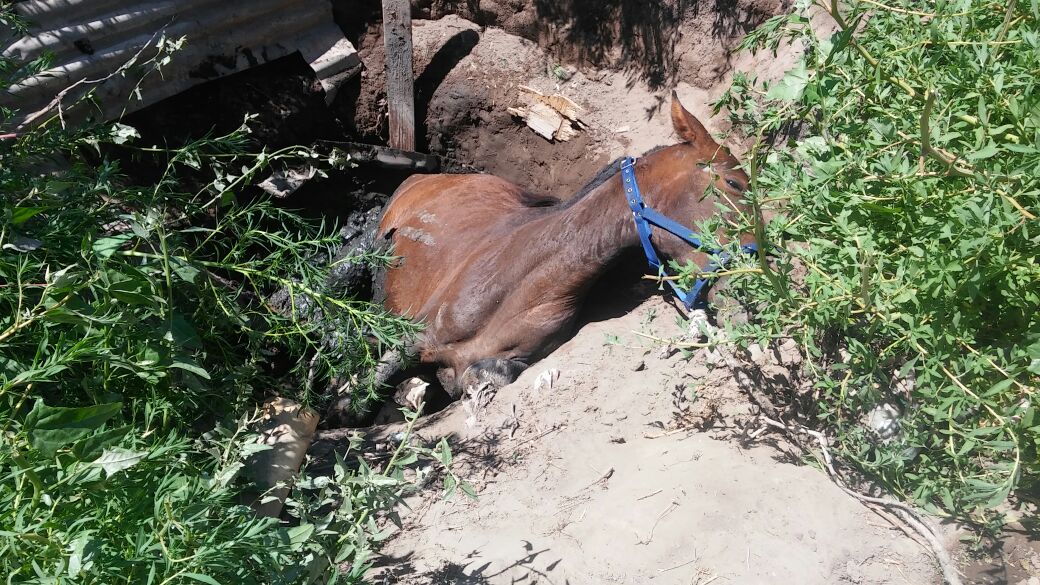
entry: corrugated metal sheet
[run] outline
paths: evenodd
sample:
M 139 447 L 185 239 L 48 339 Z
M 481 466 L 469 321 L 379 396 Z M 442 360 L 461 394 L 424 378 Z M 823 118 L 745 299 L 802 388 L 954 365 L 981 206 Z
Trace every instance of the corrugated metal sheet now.
M 355 50 L 334 22 L 330 0 L 30 0 L 14 6 L 31 23 L 29 34 L 23 38 L 0 37 L 0 47 L 6 57 L 27 61 L 48 53 L 53 58 L 50 68 L 6 90 L 0 97 L 0 105 L 19 110 L 12 125 L 17 128 L 48 116 L 39 114 L 57 107 L 56 98 L 65 107 L 89 91 L 95 91 L 94 105 L 69 114 L 73 117 L 91 116 L 112 119 L 124 112 L 139 109 L 203 82 L 297 52 L 310 63 L 330 100 L 341 83 L 359 71 L 361 65 Z M 132 68 L 97 83 L 117 71 L 135 55 L 150 56 L 159 37 L 170 39 L 186 38 L 183 48 L 173 54 L 171 62 L 163 67 L 160 75 L 152 73 L 138 86 L 140 74 Z

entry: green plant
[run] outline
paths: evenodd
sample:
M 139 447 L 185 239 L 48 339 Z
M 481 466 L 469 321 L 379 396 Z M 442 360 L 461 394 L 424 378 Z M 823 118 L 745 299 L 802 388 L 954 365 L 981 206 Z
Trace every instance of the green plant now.
M 1040 59 L 1040 11 L 1036 2 L 1014 0 L 1002 3 L 941 0 L 932 4 L 863 1 L 818 5 L 838 23 L 835 34 L 820 38 L 809 24 L 809 2 L 801 2 L 793 13 L 773 18 L 744 40 L 744 49 L 774 50 L 785 37 L 804 44 L 804 57 L 780 82 L 768 86 L 742 74 L 718 103 L 755 142 L 747 161 L 755 206 L 779 202 L 783 210 L 765 229 L 771 241 L 787 241 L 775 269 L 762 265 L 768 278 L 739 278 L 737 287 L 760 309 L 757 322 L 740 333 L 760 339 L 790 335 L 801 341 L 816 379 L 820 422 L 834 430 L 841 456 L 900 495 L 930 509 L 983 516 L 1021 485 L 1034 485 L 1040 472 L 1036 394 L 1040 368 L 1040 223 L 1040 94 L 1036 91 Z M 896 439 L 882 440 L 865 431 L 862 420 L 873 408 L 886 402 L 903 410 Z M 787 148 L 766 148 L 772 142 Z
M 340 241 L 331 226 L 312 222 L 251 192 L 250 185 L 275 166 L 299 160 L 320 168 L 345 168 L 347 157 L 296 146 L 271 153 L 249 142 L 248 118 L 239 130 L 167 150 L 138 146 L 136 130 L 120 123 L 69 128 L 54 112 L 29 129 L 8 132 L 0 126 L 0 354 L 0 570 L 8 583 L 245 583 L 358 582 L 389 511 L 416 480 L 405 473 L 428 459 L 450 465 L 450 452 L 444 442 L 432 451 L 405 439 L 385 466 L 339 460 L 333 478 L 306 477 L 295 485 L 287 505 L 288 521 L 256 517 L 240 498 L 251 485 L 242 472 L 252 454 L 264 448 L 255 437 L 255 404 L 275 391 L 320 407 L 310 388 L 316 378 L 349 375 L 372 365 L 377 356 L 415 334 L 417 326 L 369 303 L 324 293 L 326 270 Z M 160 171 L 154 183 L 138 184 L 124 176 L 110 153 L 123 151 L 154 157 Z M 46 63 L 18 64 L 0 59 L 5 88 Z M 310 319 L 316 309 L 341 327 L 334 342 Z M 269 300 L 278 289 L 308 300 L 303 313 L 295 302 L 279 307 Z M 1 23 L 15 22 L 6 4 L 0 8 Z M 449 487 L 462 483 L 448 471 Z

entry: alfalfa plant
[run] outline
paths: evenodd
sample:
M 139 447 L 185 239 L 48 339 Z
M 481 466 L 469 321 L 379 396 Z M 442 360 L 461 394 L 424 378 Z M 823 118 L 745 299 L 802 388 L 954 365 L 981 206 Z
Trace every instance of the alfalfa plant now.
M 804 45 L 804 56 L 779 82 L 769 85 L 740 74 L 718 105 L 727 108 L 738 127 L 757 140 L 747 159 L 754 202 L 779 202 L 783 211 L 767 230 L 785 249 L 769 279 L 742 277 L 738 284 L 760 310 L 757 322 L 741 331 L 757 339 L 791 335 L 802 343 L 815 379 L 819 422 L 835 434 L 838 455 L 903 497 L 927 508 L 984 520 L 1012 494 L 1027 498 L 1040 473 L 1037 389 L 1040 378 L 1040 145 L 1040 9 L 1035 1 L 985 2 L 942 0 L 932 3 L 835 0 L 824 5 L 801 1 L 792 13 L 771 19 L 744 40 L 744 49 L 773 51 L 784 38 Z M 836 32 L 820 37 L 811 25 L 810 14 L 830 13 Z M 870 429 L 872 418 L 894 410 L 900 414 L 881 437 Z

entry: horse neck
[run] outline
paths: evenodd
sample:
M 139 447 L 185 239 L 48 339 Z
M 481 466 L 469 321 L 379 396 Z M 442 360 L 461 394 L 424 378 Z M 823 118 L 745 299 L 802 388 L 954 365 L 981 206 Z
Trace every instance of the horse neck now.
M 623 193 L 621 178 L 619 174 L 612 177 L 578 201 L 556 214 L 554 229 L 559 230 L 555 237 L 565 245 L 559 254 L 568 264 L 568 280 L 580 285 L 595 278 L 625 250 L 640 244 L 634 227 L 633 218 Z
M 562 219 L 573 232 L 572 245 L 573 260 L 587 262 L 590 266 L 599 267 L 609 263 L 623 251 L 640 245 L 632 214 L 623 191 L 621 173 L 619 172 L 565 210 Z M 643 189 L 644 200 L 666 215 L 672 214 L 673 196 L 652 196 L 671 192 L 676 189 L 671 183 L 677 180 L 662 162 L 667 162 L 671 147 L 650 154 L 637 163 L 638 180 Z M 657 185 L 652 194 L 645 190 L 648 185 Z

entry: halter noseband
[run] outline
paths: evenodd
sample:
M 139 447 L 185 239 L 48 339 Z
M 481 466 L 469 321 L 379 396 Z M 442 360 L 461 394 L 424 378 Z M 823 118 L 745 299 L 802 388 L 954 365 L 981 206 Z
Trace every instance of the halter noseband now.
M 702 273 L 713 273 L 727 264 L 730 258 L 728 254 L 718 249 L 707 249 L 698 235 L 690 229 L 647 206 L 643 200 L 635 174 L 635 159 L 627 156 L 621 164 L 621 172 L 626 200 L 631 209 L 642 247 L 651 268 L 656 269 L 659 276 L 667 276 L 664 268 L 651 241 L 652 233 L 652 224 L 678 237 L 694 247 L 714 257 Z M 680 301 L 689 309 L 696 308 L 705 308 L 707 304 L 705 294 L 710 286 L 711 278 L 698 278 L 690 290 L 684 291 L 672 280 L 667 281 Z M 757 244 L 745 244 L 740 247 L 744 253 L 758 254 Z

